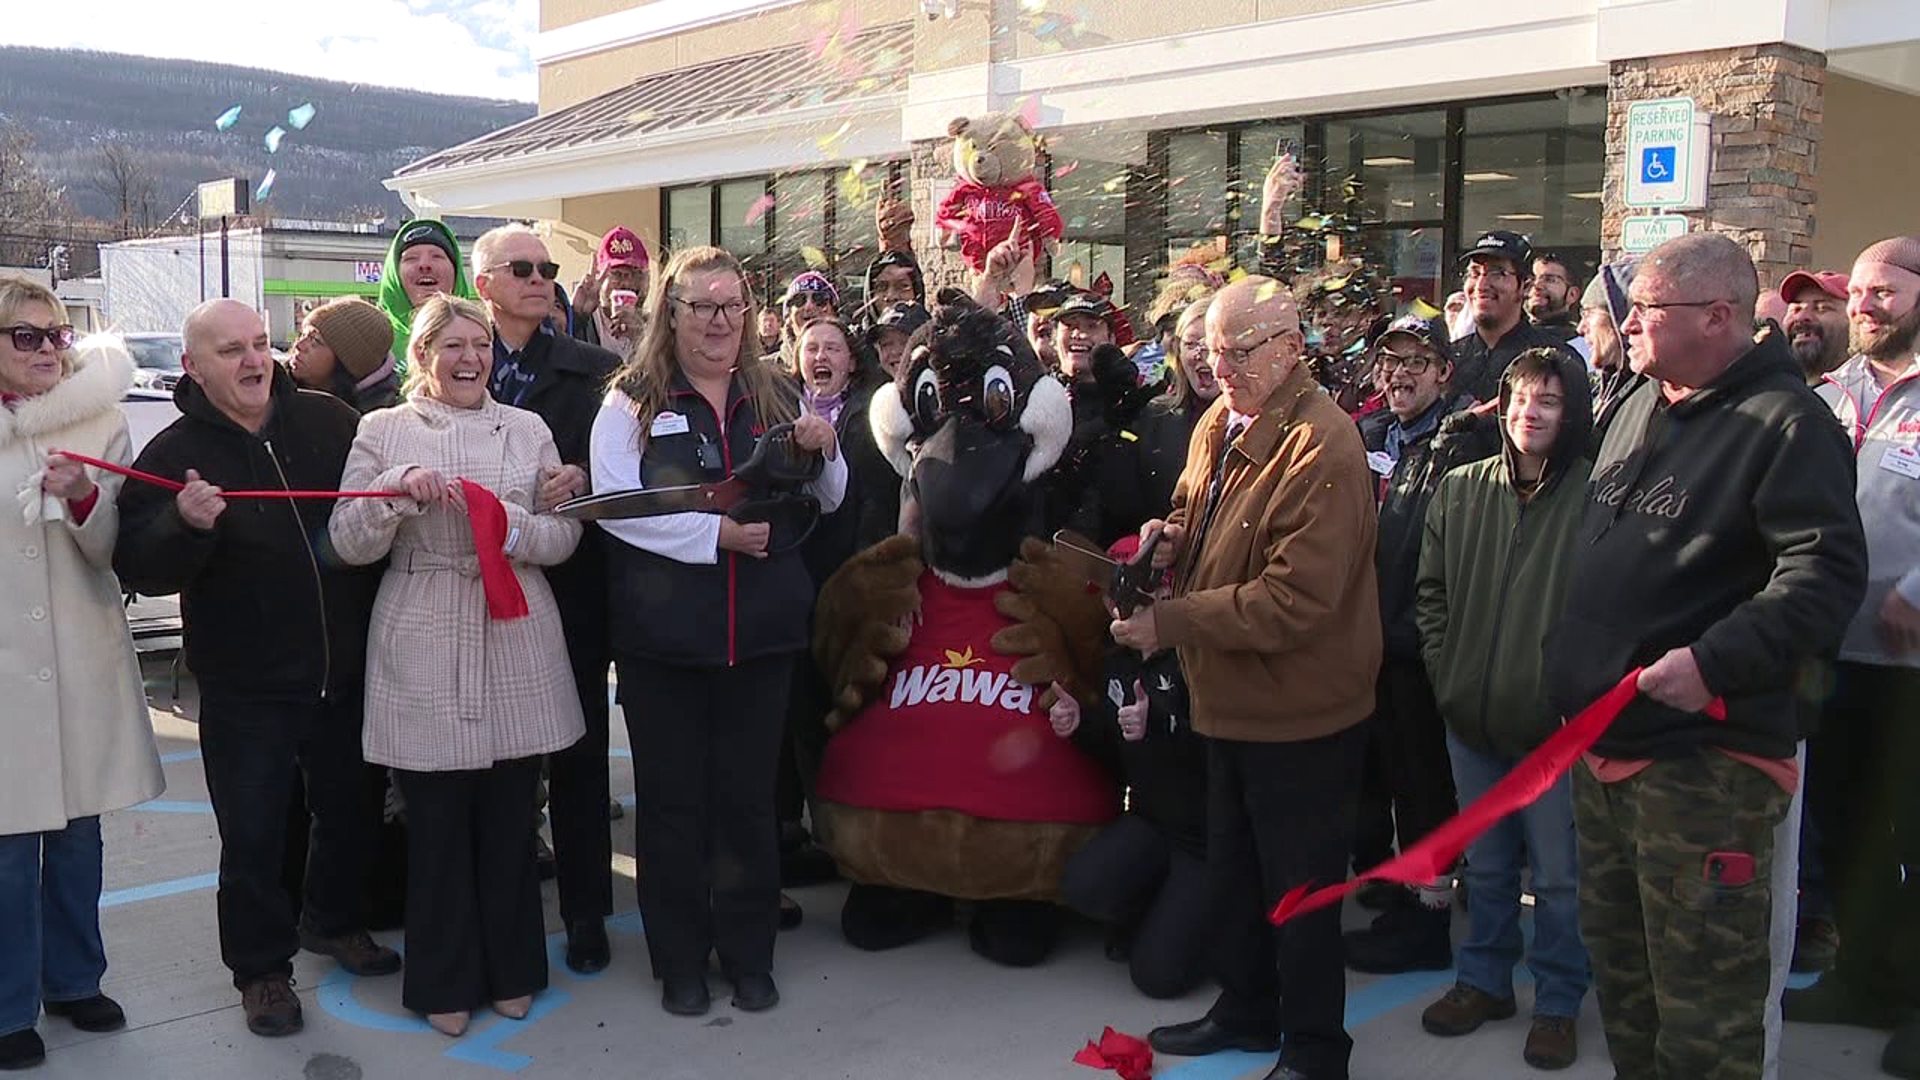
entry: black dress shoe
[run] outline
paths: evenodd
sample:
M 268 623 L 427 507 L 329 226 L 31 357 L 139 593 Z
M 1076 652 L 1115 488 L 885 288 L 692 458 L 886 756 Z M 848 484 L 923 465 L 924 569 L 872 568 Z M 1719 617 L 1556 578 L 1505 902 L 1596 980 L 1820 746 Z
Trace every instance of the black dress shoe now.
M 734 980 L 735 991 L 732 1003 L 735 1008 L 748 1012 L 761 1012 L 772 1008 L 779 1003 L 779 992 L 770 974 L 742 975 Z
M 41 1038 L 34 1029 L 28 1028 L 0 1036 L 0 1070 L 21 1070 L 38 1066 L 45 1061 L 45 1047 Z
M 1314 1077 L 1291 1066 L 1283 1064 L 1277 1064 L 1262 1080 L 1319 1080 L 1318 1076 Z
M 44 1009 L 49 1015 L 67 1018 L 79 1030 L 96 1033 L 116 1031 L 125 1027 L 126 1019 L 122 1008 L 112 999 L 101 993 L 88 998 L 65 1002 L 44 1001 Z
M 711 998 L 705 977 L 698 975 L 688 976 L 668 976 L 663 979 L 662 1006 L 667 1013 L 680 1016 L 698 1016 L 706 1014 L 711 1006 Z
M 566 966 L 575 973 L 586 975 L 603 971 L 610 963 L 610 947 L 603 919 L 586 919 L 568 923 L 567 931 L 567 947 L 565 957 Z
M 1152 1029 L 1149 1035 L 1149 1045 L 1157 1052 L 1186 1057 L 1200 1057 L 1230 1049 L 1256 1053 L 1272 1053 L 1280 1050 L 1281 1040 L 1277 1035 L 1263 1035 L 1235 1032 L 1221 1025 L 1209 1016 L 1195 1021 Z
M 779 898 L 779 909 L 778 926 L 780 930 L 791 930 L 800 926 L 804 919 L 804 912 L 801 906 L 790 896 L 783 892 Z

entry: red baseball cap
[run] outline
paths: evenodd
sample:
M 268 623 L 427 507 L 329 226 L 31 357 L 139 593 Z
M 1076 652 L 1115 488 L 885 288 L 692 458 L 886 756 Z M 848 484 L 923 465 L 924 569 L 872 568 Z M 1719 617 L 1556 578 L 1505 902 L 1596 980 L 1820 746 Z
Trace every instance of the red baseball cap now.
M 1784 302 L 1793 303 L 1800 292 L 1809 286 L 1817 288 L 1832 297 L 1842 300 L 1848 299 L 1849 274 L 1828 271 L 1814 272 L 1796 271 L 1787 276 L 1779 286 L 1779 295 Z
M 649 265 L 649 257 L 643 241 L 633 230 L 620 225 L 606 233 L 600 245 L 596 260 L 596 270 L 603 272 L 610 267 L 625 266 L 647 269 Z

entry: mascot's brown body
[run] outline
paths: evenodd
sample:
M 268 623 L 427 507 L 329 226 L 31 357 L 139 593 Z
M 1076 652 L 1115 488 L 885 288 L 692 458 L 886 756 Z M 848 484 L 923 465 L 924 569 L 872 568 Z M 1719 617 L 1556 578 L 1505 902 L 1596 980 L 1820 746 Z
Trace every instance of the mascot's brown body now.
M 950 925 L 955 898 L 977 902 L 970 935 L 975 950 L 1004 964 L 1032 964 L 1048 955 L 1060 914 L 1053 902 L 1064 862 L 1119 810 L 1115 781 L 1072 743 L 1053 736 L 1046 717 L 1055 682 L 1085 701 L 1097 691 L 1107 615 L 1084 584 L 1050 565 L 1050 548 L 1039 540 L 1041 502 L 1034 484 L 1060 459 L 1072 423 L 1066 394 L 1004 319 L 949 293 L 894 383 L 877 391 L 872 408 L 875 440 L 907 482 L 909 530 L 855 557 L 824 586 L 817 609 L 815 654 L 836 695 L 817 786 L 819 830 L 852 886 L 841 923 L 852 944 L 875 949 L 905 944 Z

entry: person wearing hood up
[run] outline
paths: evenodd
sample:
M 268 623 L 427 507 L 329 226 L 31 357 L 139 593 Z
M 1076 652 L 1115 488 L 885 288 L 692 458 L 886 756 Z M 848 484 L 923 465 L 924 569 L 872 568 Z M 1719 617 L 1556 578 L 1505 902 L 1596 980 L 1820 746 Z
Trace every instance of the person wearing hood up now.
M 1593 419 L 1592 444 L 1597 448 L 1620 405 L 1645 379 L 1628 362 L 1626 340 L 1620 329 L 1629 314 L 1627 294 L 1638 268 L 1639 262 L 1632 258 L 1603 266 L 1588 285 L 1582 297 L 1581 335 L 1590 344 L 1589 367 Z
M 357 297 L 343 297 L 321 305 L 309 314 L 294 345 L 289 371 L 303 388 L 331 393 L 362 414 L 401 403 L 396 361 L 391 353 L 394 333 L 384 313 L 372 303 Z
M 1477 799 L 1560 727 L 1560 718 L 1544 696 L 1539 645 L 1558 615 L 1585 500 L 1591 406 L 1582 364 L 1559 350 L 1537 349 L 1523 353 L 1507 368 L 1500 390 L 1502 453 L 1446 473 L 1425 516 L 1416 589 L 1420 647 L 1443 720 L 1455 788 L 1462 804 Z M 1575 1021 L 1592 977 L 1579 929 L 1578 878 L 1570 779 L 1562 776 L 1539 801 L 1498 823 L 1468 848 L 1465 876 L 1472 897 L 1467 934 L 1456 953 L 1457 984 L 1422 1014 L 1424 1029 L 1440 1037 L 1470 1034 L 1486 1022 L 1515 1015 L 1513 971 L 1524 955 L 1535 983 L 1534 1017 L 1522 1057 L 1535 1068 L 1566 1068 L 1576 1059 Z M 1523 948 L 1519 921 L 1522 870 L 1530 874 L 1535 934 L 1530 950 Z
M 882 253 L 870 264 L 865 276 L 865 301 L 850 325 L 858 334 L 867 332 L 878 323 L 883 314 L 900 304 L 915 304 L 926 307 L 926 291 L 923 272 L 911 252 L 890 250 Z
M 377 304 L 386 314 L 392 328 L 398 377 L 405 378 L 413 312 L 431 296 L 442 292 L 466 299 L 478 299 L 461 257 L 457 239 L 449 227 L 436 219 L 416 219 L 402 225 L 391 243 L 382 274 Z

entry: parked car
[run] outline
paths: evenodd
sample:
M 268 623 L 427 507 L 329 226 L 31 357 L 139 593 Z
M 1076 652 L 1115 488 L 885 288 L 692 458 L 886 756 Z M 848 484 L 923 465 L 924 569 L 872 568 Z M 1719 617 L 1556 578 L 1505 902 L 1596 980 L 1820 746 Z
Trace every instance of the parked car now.
M 183 343 L 182 336 L 176 332 L 136 332 L 121 335 L 136 364 L 135 387 L 146 390 L 158 390 L 170 392 L 184 374 L 182 366 Z

